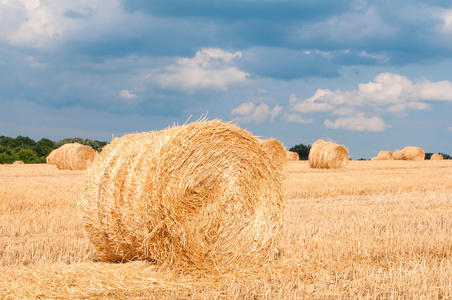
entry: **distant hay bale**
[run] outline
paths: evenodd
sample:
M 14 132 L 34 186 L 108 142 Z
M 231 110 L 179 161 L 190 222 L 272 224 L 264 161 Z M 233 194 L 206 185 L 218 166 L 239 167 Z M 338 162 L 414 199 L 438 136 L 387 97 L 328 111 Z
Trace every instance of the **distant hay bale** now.
M 13 165 L 20 165 L 24 164 L 24 162 L 20 160 L 16 161 L 15 162 L 14 160 Z
M 373 157 L 372 156 L 371 161 L 374 161 L 381 160 L 377 157 Z
M 403 160 L 417 161 L 426 159 L 425 158 L 425 153 L 422 148 L 409 146 L 404 148 L 402 154 Z
M 403 160 L 403 150 L 395 150 L 393 154 L 393 159 L 396 160 Z
M 432 154 L 431 158 L 429 159 L 432 160 L 442 160 L 444 159 L 443 155 L 439 154 Z
M 287 160 L 290 161 L 297 161 L 299 160 L 299 156 L 297 152 L 290 151 L 286 151 Z
M 163 266 L 185 267 L 203 272 L 226 272 L 243 268 L 261 266 L 273 260 L 282 231 L 283 197 L 282 175 L 274 161 L 265 152 L 259 142 L 251 133 L 232 124 L 216 120 L 197 122 L 180 126 L 174 126 L 160 131 L 131 134 L 114 140 L 97 156 L 88 171 L 81 206 L 81 210 L 86 230 L 102 261 L 117 262 L 136 260 L 147 260 Z
M 282 143 L 275 139 L 267 139 L 265 140 L 259 140 L 259 142 L 265 151 L 275 163 L 279 168 L 281 170 L 283 170 L 287 165 L 287 158 L 286 151 Z
M 96 152 L 92 147 L 84 145 L 77 143 L 67 143 L 57 149 L 53 150 L 46 158 L 47 164 L 51 164 L 56 165 L 58 169 L 81 170 L 86 170 L 88 166 L 93 162 Z
M 309 164 L 311 168 L 331 169 L 335 169 L 342 168 L 346 167 L 349 161 L 349 154 L 347 149 L 345 146 L 336 144 L 331 142 L 327 142 L 322 140 L 317 140 L 311 147 L 309 155 Z
M 393 157 L 393 153 L 389 151 L 380 151 L 378 154 L 378 159 L 381 160 L 391 160 L 395 159 Z
M 55 157 L 58 151 L 57 150 L 59 149 L 54 149 L 54 150 L 50 152 L 50 153 L 46 158 L 46 162 L 47 164 L 51 164 L 54 165 L 55 163 Z

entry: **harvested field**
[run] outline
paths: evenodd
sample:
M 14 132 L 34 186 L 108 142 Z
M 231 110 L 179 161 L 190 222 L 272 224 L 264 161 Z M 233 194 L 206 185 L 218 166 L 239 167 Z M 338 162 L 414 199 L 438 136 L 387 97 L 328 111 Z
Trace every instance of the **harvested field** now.
M 0 165 L 0 298 L 5 299 L 125 299 L 160 299 L 164 298 L 195 299 L 297 299 L 378 298 L 445 299 L 452 298 L 452 218 L 452 160 L 424 161 L 379 161 L 350 161 L 346 169 L 310 169 L 308 161 L 289 161 L 285 175 L 285 230 L 281 238 L 281 254 L 276 262 L 250 272 L 244 269 L 231 274 L 202 276 L 179 269 L 164 268 L 142 261 L 123 263 L 102 263 L 96 261 L 96 254 L 84 229 L 78 210 L 83 184 L 83 171 L 59 170 L 53 165 Z

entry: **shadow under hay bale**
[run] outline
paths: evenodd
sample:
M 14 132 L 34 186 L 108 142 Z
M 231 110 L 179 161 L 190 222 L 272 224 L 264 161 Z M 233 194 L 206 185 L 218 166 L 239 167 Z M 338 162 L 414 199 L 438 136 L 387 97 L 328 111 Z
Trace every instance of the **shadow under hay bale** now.
M 56 165 L 58 169 L 81 170 L 86 170 L 88 166 L 90 166 L 96 155 L 96 151 L 92 147 L 84 145 L 77 143 L 67 143 L 57 149 L 53 150 L 46 158 L 47 165 L 48 164 Z
M 327 142 L 322 140 L 317 140 L 311 147 L 309 155 L 309 164 L 311 168 L 332 169 L 345 168 L 349 161 L 349 154 L 347 149 L 345 146 L 336 144 L 331 142 Z
M 286 151 L 282 143 L 275 139 L 267 139 L 265 140 L 259 140 L 259 141 L 261 145 L 269 156 L 273 160 L 280 170 L 283 170 L 287 165 L 287 158 Z
M 395 159 L 393 157 L 393 153 L 389 151 L 380 151 L 378 154 L 378 160 L 391 160 Z
M 219 121 L 202 121 L 154 132 L 131 134 L 112 141 L 95 159 L 92 166 L 88 169 L 81 210 L 87 232 L 98 253 L 99 258 L 104 261 L 117 262 L 136 260 L 148 260 L 164 266 L 189 268 L 196 271 L 221 273 L 266 264 L 274 258 L 282 228 L 283 196 L 282 179 L 276 165 L 265 152 L 258 141 L 251 133 L 232 124 Z
M 417 161 L 424 160 L 425 158 L 425 154 L 424 150 L 418 147 L 416 147 L 408 146 L 403 149 L 402 156 L 403 160 Z
M 299 160 L 299 156 L 297 152 L 290 151 L 286 151 L 287 160 L 290 161 L 297 161 Z

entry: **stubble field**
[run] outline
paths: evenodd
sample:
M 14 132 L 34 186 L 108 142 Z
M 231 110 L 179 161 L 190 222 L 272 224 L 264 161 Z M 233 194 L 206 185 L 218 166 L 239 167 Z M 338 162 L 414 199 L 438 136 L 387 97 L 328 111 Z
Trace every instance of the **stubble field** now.
M 352 161 L 344 170 L 311 170 L 306 162 L 289 162 L 285 176 L 286 193 L 285 232 L 281 239 L 280 256 L 276 263 L 264 269 L 244 270 L 236 273 L 204 276 L 188 273 L 184 270 L 164 269 L 146 262 L 111 264 L 98 262 L 84 230 L 77 206 L 83 189 L 83 171 L 62 171 L 51 165 L 0 165 L 0 298 L 11 299 L 55 298 L 86 299 L 104 298 L 113 299 L 159 299 L 163 298 L 224 299 L 304 299 L 371 298 L 452 298 L 452 161 Z

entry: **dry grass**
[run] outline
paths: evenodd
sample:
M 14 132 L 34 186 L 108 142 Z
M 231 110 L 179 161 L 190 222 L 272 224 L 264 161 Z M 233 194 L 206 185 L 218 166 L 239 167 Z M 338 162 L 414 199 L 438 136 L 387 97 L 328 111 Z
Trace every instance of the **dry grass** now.
M 82 191 L 83 173 L 79 171 L 60 171 L 50 165 L 0 166 L 0 298 L 9 299 L 99 299 L 160 299 L 164 298 L 185 299 L 323 299 L 354 298 L 427 299 L 452 299 L 452 160 L 437 161 L 351 161 L 346 169 L 331 170 L 311 169 L 306 161 L 289 162 L 286 174 L 286 230 L 282 237 L 282 252 L 278 262 L 261 270 L 239 271 L 229 275 L 199 277 L 143 262 L 116 264 L 93 262 L 95 256 L 76 211 Z

